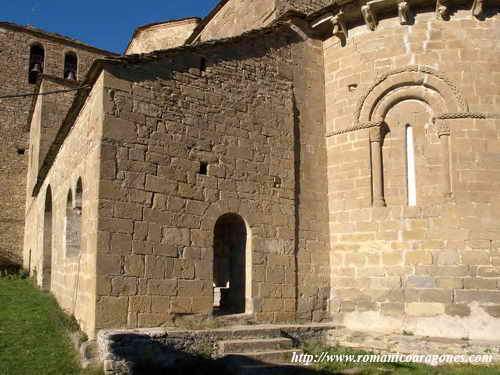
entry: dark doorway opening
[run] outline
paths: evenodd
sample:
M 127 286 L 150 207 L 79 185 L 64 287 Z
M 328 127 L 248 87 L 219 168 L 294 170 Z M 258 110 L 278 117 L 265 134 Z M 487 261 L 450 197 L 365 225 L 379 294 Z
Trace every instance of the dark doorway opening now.
M 245 313 L 246 288 L 246 274 L 247 276 L 246 263 L 247 231 L 245 222 L 238 214 L 225 214 L 217 220 L 214 231 L 214 307 L 214 314 L 219 315 Z

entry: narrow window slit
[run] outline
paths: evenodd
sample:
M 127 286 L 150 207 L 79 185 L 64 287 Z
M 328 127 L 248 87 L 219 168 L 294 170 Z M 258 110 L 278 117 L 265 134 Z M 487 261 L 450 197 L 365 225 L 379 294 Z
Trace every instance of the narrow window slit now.
M 200 164 L 199 174 L 202 175 L 207 175 L 208 173 L 208 163 L 203 161 Z
M 411 126 L 407 125 L 405 129 L 406 151 L 406 165 L 407 187 L 407 201 L 409 206 L 416 206 L 416 169 L 415 164 L 414 145 L 413 130 Z

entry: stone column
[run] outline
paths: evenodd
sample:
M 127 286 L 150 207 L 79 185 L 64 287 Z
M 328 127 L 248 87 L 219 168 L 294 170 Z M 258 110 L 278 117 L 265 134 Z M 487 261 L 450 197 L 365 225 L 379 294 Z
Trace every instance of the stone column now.
M 441 146 L 442 172 L 442 187 L 443 195 L 446 199 L 451 196 L 451 185 L 450 166 L 449 143 L 450 133 L 450 129 L 446 120 L 436 119 L 435 121 L 436 123 L 437 131 Z
M 381 125 L 378 125 L 370 129 L 370 143 L 372 166 L 372 198 L 374 207 L 382 207 L 386 206 L 383 189 L 383 176 L 382 155 L 382 151 L 383 129 Z

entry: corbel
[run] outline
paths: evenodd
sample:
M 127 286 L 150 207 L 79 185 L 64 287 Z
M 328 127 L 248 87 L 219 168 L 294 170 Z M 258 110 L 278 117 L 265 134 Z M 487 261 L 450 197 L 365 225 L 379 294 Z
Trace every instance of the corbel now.
M 410 10 L 410 6 L 408 2 L 404 0 L 398 3 L 398 13 L 401 26 L 402 25 L 406 25 L 410 23 L 410 17 L 411 19 Z
M 340 10 L 335 17 L 333 17 L 331 21 L 333 26 L 333 31 L 332 33 L 334 36 L 341 37 L 343 36 L 346 40 L 348 36 L 348 30 L 345 21 L 344 13 Z
M 291 30 L 292 30 L 304 41 L 305 41 L 310 37 L 311 33 L 311 26 L 305 21 L 297 17 L 293 17 L 287 21 L 288 24 Z
M 483 14 L 485 5 L 484 0 L 474 0 L 472 8 L 472 15 L 477 18 L 480 18 L 482 15 Z
M 447 0 L 437 0 L 436 3 L 436 18 L 441 20 L 445 20 L 448 19 L 449 15 L 449 4 Z
M 372 2 L 368 2 L 367 4 L 362 6 L 361 8 L 361 12 L 364 20 L 369 29 L 373 31 L 376 29 L 377 23 L 377 19 L 372 7 Z
M 348 30 L 345 21 L 344 14 L 341 9 L 335 16 L 331 13 L 328 13 L 315 21 L 311 24 L 311 28 L 316 28 L 322 24 L 326 23 L 326 22 L 330 23 L 333 29 L 332 34 L 334 36 L 341 37 L 343 36 L 346 40 L 348 35 Z

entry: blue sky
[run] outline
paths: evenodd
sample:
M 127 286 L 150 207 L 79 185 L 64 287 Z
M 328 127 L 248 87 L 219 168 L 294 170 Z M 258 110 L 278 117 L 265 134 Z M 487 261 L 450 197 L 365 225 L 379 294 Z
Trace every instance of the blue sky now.
M 197 16 L 204 17 L 212 10 L 219 1 L 215 0 L 151 0 L 141 1 L 93 0 L 73 1 L 51 0 L 26 0 L 8 1 L 2 0 L 0 20 L 23 25 L 30 24 L 42 29 L 74 38 L 97 47 L 119 53 L 123 53 L 135 28 L 141 25 L 173 19 Z

